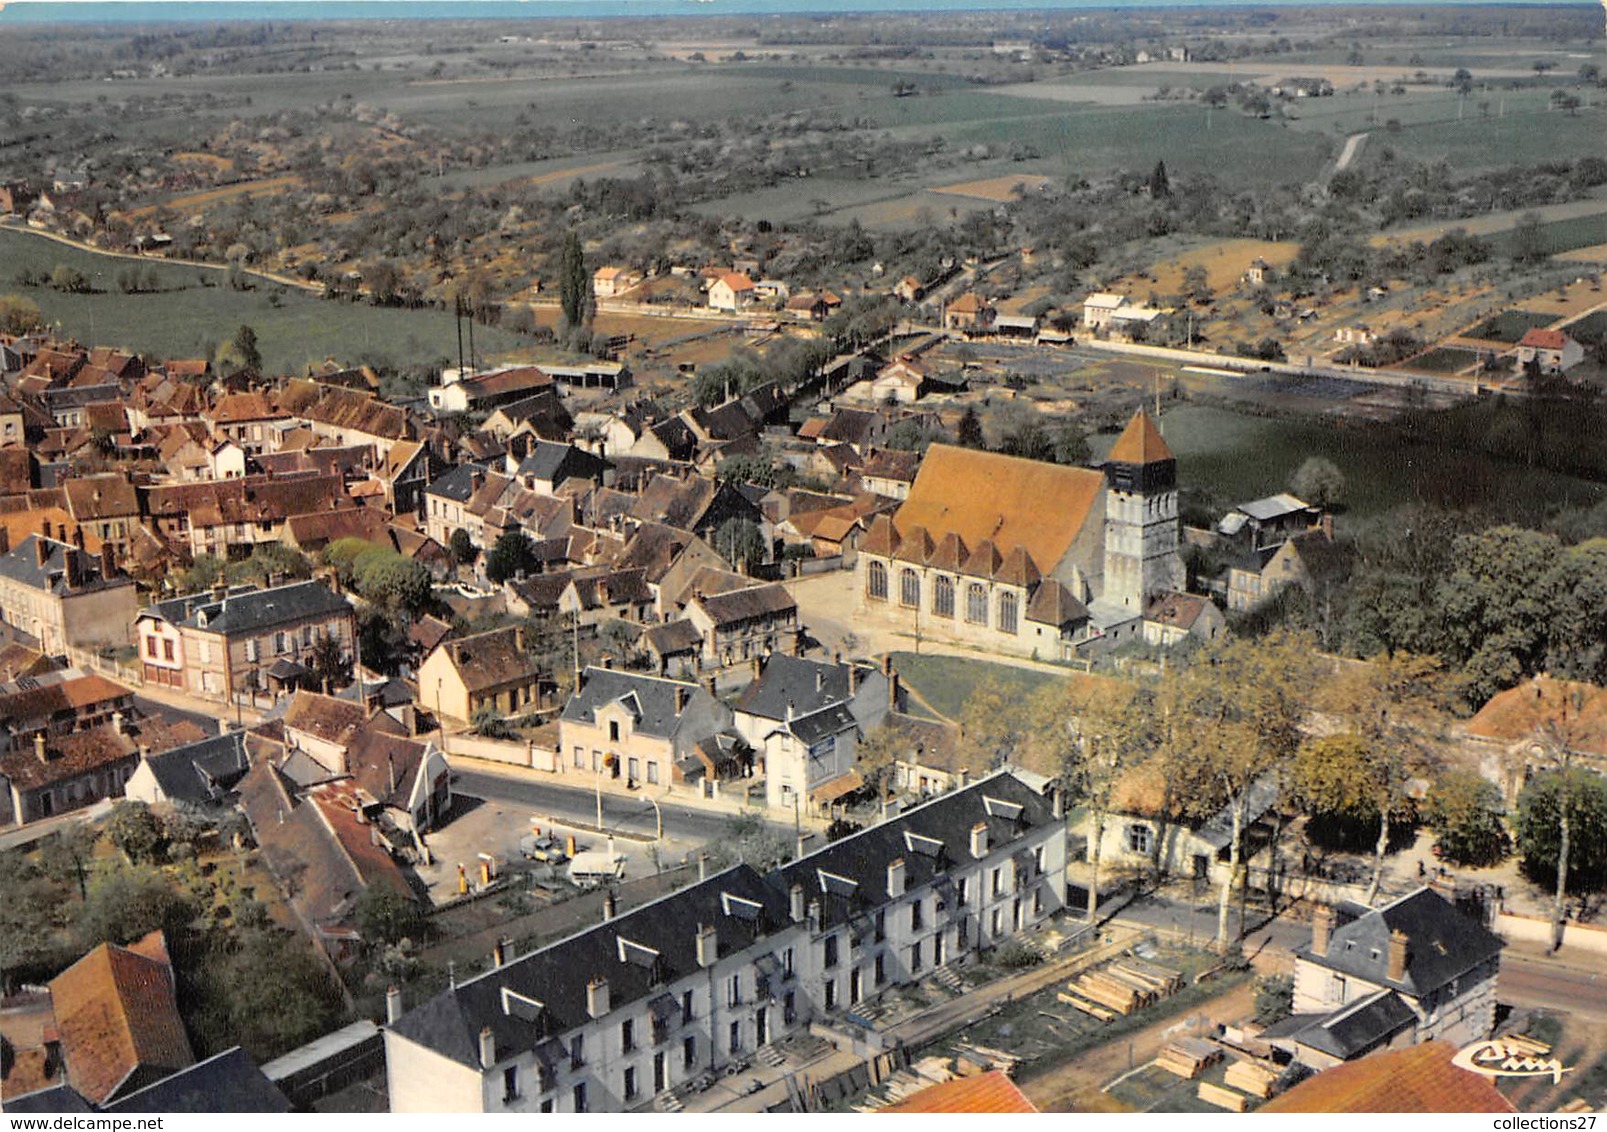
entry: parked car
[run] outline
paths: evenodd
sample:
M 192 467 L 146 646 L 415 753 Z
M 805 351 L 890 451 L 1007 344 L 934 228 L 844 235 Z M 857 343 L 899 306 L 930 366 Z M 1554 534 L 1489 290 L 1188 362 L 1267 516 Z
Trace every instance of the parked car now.
M 526 859 L 556 864 L 562 863 L 567 857 L 562 840 L 550 834 L 537 835 L 532 833 L 524 836 L 520 842 L 520 852 Z

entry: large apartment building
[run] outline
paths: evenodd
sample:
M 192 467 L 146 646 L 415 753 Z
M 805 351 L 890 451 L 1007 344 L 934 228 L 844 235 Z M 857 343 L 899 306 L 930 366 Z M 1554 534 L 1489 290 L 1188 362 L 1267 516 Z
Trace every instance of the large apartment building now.
M 654 1097 L 819 1021 L 829 1024 L 884 991 L 1031 928 L 1063 906 L 1067 831 L 1059 804 L 1003 771 L 810 854 L 766 875 L 740 864 L 666 896 L 521 957 L 496 952 L 491 969 L 404 1013 L 394 997 L 384 1037 L 391 1111 L 538 1112 L 625 1111 L 650 1108 Z

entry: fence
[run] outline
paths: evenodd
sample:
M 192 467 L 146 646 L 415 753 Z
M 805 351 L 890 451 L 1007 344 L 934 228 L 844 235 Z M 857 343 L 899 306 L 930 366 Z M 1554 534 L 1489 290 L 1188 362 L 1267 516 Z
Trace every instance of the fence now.
M 465 733 L 444 736 L 442 745 L 448 756 L 456 755 L 551 772 L 557 771 L 557 750 L 529 741 L 491 739 Z

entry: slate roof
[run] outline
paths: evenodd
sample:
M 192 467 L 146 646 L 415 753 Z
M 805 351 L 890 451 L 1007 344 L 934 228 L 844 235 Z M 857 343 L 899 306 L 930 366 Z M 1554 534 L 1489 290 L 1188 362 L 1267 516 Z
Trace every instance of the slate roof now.
M 477 464 L 465 463 L 457 466 L 446 473 L 435 478 L 425 489 L 425 494 L 431 495 L 465 504 L 475 492 L 474 475 L 478 473 L 483 476 L 486 472 L 486 467 Z
M 1289 540 L 1314 582 L 1342 581 L 1349 576 L 1353 558 L 1349 545 L 1332 539 L 1321 529 L 1294 534 Z
M 830 663 L 778 654 L 768 658 L 759 677 L 744 688 L 735 705 L 736 709 L 756 717 L 777 721 L 786 720 L 789 703 L 797 715 L 807 715 L 832 705 L 848 704 L 853 698 L 849 690 L 851 666 L 847 663 Z M 860 666 L 861 681 L 876 674 L 876 669 Z
M 1297 957 L 1313 964 L 1418 998 L 1429 996 L 1461 975 L 1498 956 L 1503 945 L 1501 939 L 1428 888 L 1422 887 L 1380 908 L 1369 911 L 1332 929 L 1325 955 L 1317 956 L 1308 944 L 1296 950 Z M 1408 938 L 1406 971 L 1400 980 L 1387 977 L 1390 938 L 1393 931 L 1403 931 Z
M 102 943 L 50 982 L 52 1002 L 71 1085 L 90 1102 L 101 1104 L 120 1091 L 190 1065 L 194 1060 L 177 1006 L 173 973 L 160 932 L 153 932 L 130 948 Z
M 405 1015 L 389 1029 L 457 1063 L 479 1070 L 479 1031 L 489 1026 L 500 1054 L 537 1048 L 544 1040 L 588 1023 L 587 985 L 597 978 L 606 980 L 613 1010 L 648 999 L 661 985 L 698 972 L 695 935 L 702 924 L 715 926 L 719 953 L 726 956 L 752 945 L 765 931 L 788 923 L 788 898 L 747 865 L 739 865 L 538 950 L 509 960 L 505 965 L 445 991 Z M 757 922 L 727 912 L 722 893 L 760 905 Z M 621 958 L 621 939 L 658 952 L 651 966 Z M 519 997 L 504 1002 L 504 988 Z
M 649 736 L 671 740 L 685 729 L 699 737 L 719 731 L 730 723 L 729 711 L 699 684 L 589 666 L 582 675 L 581 685 L 564 705 L 560 718 L 594 726 L 597 710 L 624 700 L 635 717 L 634 729 Z M 686 694 L 686 706 L 680 713 L 674 709 L 677 691 Z
M 1326 1015 L 1314 1016 L 1308 1015 L 1294 1016 L 1259 1035 L 1269 1041 L 1277 1037 L 1287 1037 L 1296 1042 L 1343 1060 L 1349 1060 L 1372 1051 L 1417 1022 L 1417 1015 L 1393 990 L 1379 990 Z
M 246 751 L 246 731 L 231 731 L 224 734 L 149 755 L 144 761 L 168 799 L 199 806 L 217 803 L 249 770 L 250 764 Z
M 796 613 L 796 603 L 785 587 L 776 582 L 717 594 L 706 594 L 693 600 L 703 608 L 715 625 L 720 627 L 739 624 L 743 622 L 782 615 L 789 611 Z
M 678 620 L 648 628 L 642 636 L 647 648 L 660 656 L 695 653 L 702 647 L 702 636 L 693 623 L 685 620 Z
M 232 588 L 222 602 L 214 601 L 210 594 L 189 595 L 154 604 L 141 611 L 141 615 L 152 615 L 175 625 L 182 624 L 225 635 L 245 634 L 257 635 L 280 626 L 352 613 L 348 600 L 317 581 L 305 581 L 267 589 Z
M 1321 1072 L 1261 1106 L 1257 1112 L 1278 1113 L 1458 1113 L 1481 1112 L 1509 1113 L 1516 1111 L 1491 1079 L 1451 1064 L 1457 1049 L 1444 1041 L 1433 1041 L 1401 1049 L 1383 1052 Z
M 895 818 L 839 840 L 772 873 L 768 879 L 784 894 L 795 883 L 803 887 L 807 900 L 820 900 L 823 925 L 841 924 L 892 899 L 887 892 L 887 864 L 902 857 L 906 865 L 906 888 L 912 890 L 932 881 L 956 865 L 971 861 L 970 832 L 977 823 L 987 824 L 991 849 L 997 849 L 1018 841 L 1029 832 L 1064 820 L 1054 818 L 1051 801 L 1010 774 L 997 774 L 904 812 Z M 942 844 L 938 857 L 910 851 L 905 832 Z M 822 871 L 853 882 L 851 896 L 828 890 Z M 1007 817 L 985 803 L 988 797 L 1021 807 L 1015 817 Z
M 291 1112 L 293 1106 L 275 1084 L 267 1078 L 244 1050 L 236 1046 L 128 1095 L 104 1110 L 109 1112 L 196 1113 L 259 1113 L 282 1114 Z
M 101 574 L 99 556 L 79 552 L 83 580 L 75 588 L 67 585 L 66 555 L 77 549 L 54 539 L 44 540 L 48 545 L 44 565 L 40 565 L 36 547 L 41 538 L 33 534 L 13 547 L 9 553 L 0 556 L 0 575 L 29 587 L 56 595 L 88 592 L 133 585 L 133 580 L 126 577 L 106 578 Z
M 608 465 L 606 460 L 570 445 L 539 440 L 533 449 L 518 466 L 517 475 L 521 477 L 532 477 L 536 480 L 556 484 L 567 478 L 600 479 Z
M 16 1096 L 7 1095 L 4 1100 L 4 1110 L 9 1114 L 88 1114 L 96 1111 L 81 1095 L 68 1085 L 59 1084 Z

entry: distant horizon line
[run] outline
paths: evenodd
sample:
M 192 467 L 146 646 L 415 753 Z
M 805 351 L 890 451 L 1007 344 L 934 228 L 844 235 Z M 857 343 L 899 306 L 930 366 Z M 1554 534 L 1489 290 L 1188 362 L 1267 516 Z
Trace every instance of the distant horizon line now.
M 862 14 L 934 12 L 1043 12 L 1089 10 L 1303 9 L 1344 7 L 1597 8 L 1607 0 L 683 0 L 307 0 L 0 0 L 0 24 L 244 22 L 279 20 L 334 22 L 375 19 L 476 20 L 656 18 L 690 16 L 845 16 Z

